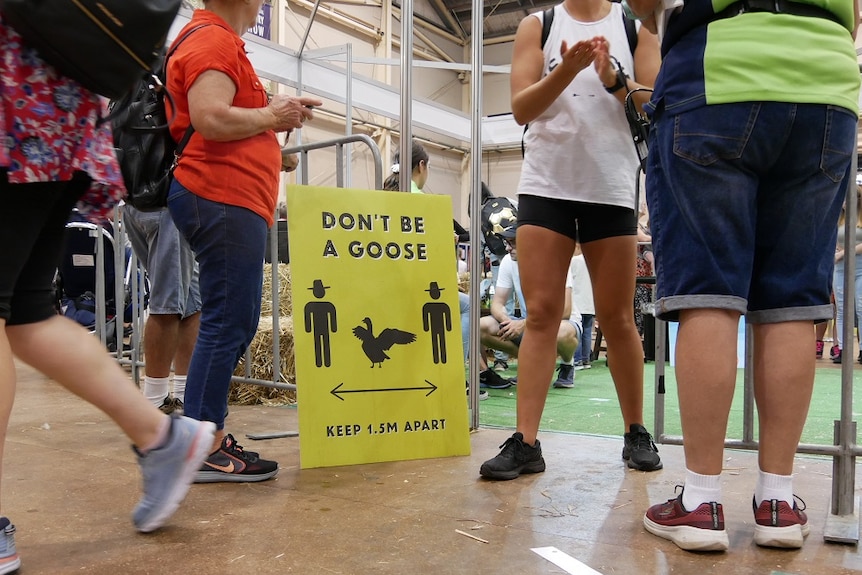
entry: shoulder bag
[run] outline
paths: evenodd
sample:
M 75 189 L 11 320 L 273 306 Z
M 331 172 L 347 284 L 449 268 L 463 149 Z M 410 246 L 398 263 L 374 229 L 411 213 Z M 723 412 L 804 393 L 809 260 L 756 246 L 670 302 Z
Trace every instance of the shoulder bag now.
M 109 98 L 119 98 L 132 88 L 143 72 L 151 70 L 159 57 L 169 30 L 179 10 L 182 0 L 0 0 L 0 8 L 5 22 L 19 33 L 26 44 L 36 49 L 44 60 L 91 91 Z

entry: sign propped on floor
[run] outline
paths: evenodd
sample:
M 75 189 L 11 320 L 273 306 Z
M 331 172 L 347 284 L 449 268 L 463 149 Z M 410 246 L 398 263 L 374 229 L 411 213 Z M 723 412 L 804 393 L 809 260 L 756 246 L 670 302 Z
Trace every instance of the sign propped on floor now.
M 469 432 L 451 204 L 447 196 L 300 186 L 290 186 L 287 191 L 301 468 L 305 468 L 470 454 Z

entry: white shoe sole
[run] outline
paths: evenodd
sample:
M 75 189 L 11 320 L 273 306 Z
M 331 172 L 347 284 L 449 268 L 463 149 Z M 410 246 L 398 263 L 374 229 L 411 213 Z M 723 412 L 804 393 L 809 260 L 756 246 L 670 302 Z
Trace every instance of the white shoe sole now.
M 791 549 L 797 549 L 802 547 L 804 539 L 810 531 L 810 526 L 806 524 L 804 525 L 794 525 L 783 527 L 776 527 L 755 525 L 754 541 L 758 546 Z
M 729 542 L 726 530 L 718 530 L 704 529 L 688 526 L 674 526 L 670 527 L 661 525 L 654 522 L 645 515 L 643 522 L 646 530 L 653 534 L 671 541 L 684 550 L 695 551 L 726 551 L 729 546 Z
M 21 559 L 17 555 L 13 558 L 9 558 L 3 559 L 0 563 L 0 574 L 5 574 L 12 573 L 16 571 L 20 568 L 21 564 Z
M 229 473 L 218 471 L 197 471 L 194 477 L 194 483 L 238 483 L 261 482 L 275 477 L 278 472 L 278 468 L 270 472 L 254 475 L 234 473 Z

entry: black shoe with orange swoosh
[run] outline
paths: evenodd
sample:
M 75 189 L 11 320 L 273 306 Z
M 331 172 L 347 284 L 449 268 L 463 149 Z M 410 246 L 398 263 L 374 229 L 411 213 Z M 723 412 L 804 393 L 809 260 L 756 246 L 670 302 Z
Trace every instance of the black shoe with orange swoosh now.
M 257 453 L 245 451 L 236 441 L 232 434 L 227 434 L 222 441 L 220 448 L 208 457 L 196 475 L 194 483 L 229 482 L 255 482 L 267 480 L 275 476 L 278 471 L 278 462 L 261 459 Z

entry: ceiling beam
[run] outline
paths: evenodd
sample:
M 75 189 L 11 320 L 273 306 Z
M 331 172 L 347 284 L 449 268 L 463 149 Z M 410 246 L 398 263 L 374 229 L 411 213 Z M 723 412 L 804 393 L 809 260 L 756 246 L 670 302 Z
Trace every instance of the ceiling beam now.
M 454 17 L 444 0 L 430 0 L 430 4 L 437 14 L 445 24 L 447 24 L 452 34 L 459 36 L 464 42 L 468 35 L 461 25 L 459 20 Z
M 445 28 L 444 28 L 437 24 L 431 23 L 424 19 L 418 17 L 413 19 L 417 27 L 421 27 L 462 47 L 466 45 L 466 38 L 455 35 Z M 400 7 L 393 5 L 392 9 L 393 15 L 400 20 L 402 12 Z
M 458 42 L 464 46 L 467 36 L 460 24 L 453 16 L 443 0 L 428 0 L 435 12 L 448 28 L 432 22 L 425 17 L 418 14 L 414 14 L 414 19 L 418 21 L 424 21 L 445 31 L 459 38 Z M 400 12 L 401 8 L 401 2 L 393 2 L 393 4 Z

